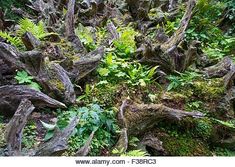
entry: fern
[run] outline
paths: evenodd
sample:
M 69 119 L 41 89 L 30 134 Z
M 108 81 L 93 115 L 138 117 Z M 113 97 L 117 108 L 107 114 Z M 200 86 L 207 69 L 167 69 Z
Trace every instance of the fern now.
M 30 19 L 24 18 L 23 20 L 22 18 L 19 22 L 20 29 L 17 32 L 18 36 L 22 36 L 23 34 L 27 32 L 31 32 L 36 38 L 41 39 L 42 39 L 49 35 L 54 34 L 56 33 L 49 33 L 45 31 L 44 25 L 42 21 L 39 21 L 38 24 L 36 24 L 32 21 Z
M 11 44 L 18 48 L 22 47 L 22 43 L 23 44 L 20 38 L 16 37 L 12 37 L 9 33 L 1 31 L 0 32 L 0 37 L 4 39 Z

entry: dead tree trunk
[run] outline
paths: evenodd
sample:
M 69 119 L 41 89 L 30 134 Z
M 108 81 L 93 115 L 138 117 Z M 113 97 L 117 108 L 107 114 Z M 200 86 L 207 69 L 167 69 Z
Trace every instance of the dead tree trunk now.
M 82 53 L 86 52 L 85 51 L 85 49 L 82 44 L 79 38 L 78 39 L 78 35 L 77 37 L 75 33 L 74 12 L 75 4 L 75 0 L 69 0 L 68 5 L 68 9 L 65 20 L 65 33 L 68 40 L 69 41 L 74 44 L 74 48 L 78 51 Z
M 5 136 L 7 143 L 7 147 L 9 156 L 17 156 L 21 155 L 21 144 L 22 140 L 23 130 L 27 122 L 27 120 L 29 116 L 34 109 L 35 108 L 31 102 L 27 99 L 23 99 L 19 105 L 19 106 L 10 122 L 8 124 L 6 128 L 6 132 Z

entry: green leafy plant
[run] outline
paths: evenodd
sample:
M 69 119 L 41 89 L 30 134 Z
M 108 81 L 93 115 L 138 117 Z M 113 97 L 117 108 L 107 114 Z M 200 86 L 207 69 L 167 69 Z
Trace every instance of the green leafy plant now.
M 16 47 L 19 48 L 23 46 L 23 44 L 20 38 L 16 37 L 13 36 L 6 32 L 0 31 L 0 37 L 4 39 L 11 44 Z
M 226 121 L 215 119 L 213 119 L 215 122 L 227 127 L 235 129 L 235 122 L 233 121 Z
M 17 34 L 20 38 L 24 33 L 29 32 L 31 32 L 36 38 L 41 39 L 42 39 L 49 35 L 54 34 L 56 33 L 50 33 L 46 32 L 45 27 L 43 21 L 39 21 L 38 24 L 36 24 L 31 20 L 27 18 L 26 18 L 19 20 L 19 25 L 20 27 L 18 31 L 17 29 Z
M 178 28 L 179 22 L 180 24 L 180 19 L 179 18 L 174 21 L 171 21 L 167 20 L 165 24 L 163 26 L 164 30 L 167 35 L 172 35 Z
M 35 146 L 36 145 L 37 129 L 36 124 L 34 122 L 30 122 L 25 126 L 24 130 L 23 134 L 24 134 L 22 139 L 22 143 L 24 147 L 29 149 Z
M 167 92 L 168 91 L 174 90 L 180 87 L 182 87 L 188 85 L 192 85 L 194 80 L 199 78 L 201 75 L 196 72 L 190 71 L 186 71 L 183 73 L 177 73 L 180 75 L 176 76 L 174 75 L 170 75 L 166 78 L 170 81 L 170 83 L 167 88 Z
M 114 149 L 113 151 L 112 149 L 112 154 L 124 157 L 143 157 L 148 156 L 148 153 L 144 152 L 146 151 L 138 150 L 133 150 L 126 152 L 123 151 L 123 149 L 119 150 L 118 149 Z
M 214 151 L 215 155 L 218 156 L 233 156 L 234 157 L 235 156 L 235 152 L 231 150 L 226 149 L 224 148 L 216 147 Z
M 66 111 L 58 111 L 58 120 L 56 124 L 57 127 L 61 129 L 65 128 L 74 116 L 78 116 L 80 119 L 75 131 L 69 140 L 69 148 L 68 153 L 72 155 L 80 148 L 84 145 L 89 136 L 92 132 L 93 131 L 95 131 L 95 134 L 91 144 L 91 150 L 90 155 L 99 155 L 101 149 L 107 148 L 111 146 L 114 142 L 114 138 L 115 134 L 118 129 L 118 127 L 114 118 L 114 112 L 111 110 L 103 110 L 99 105 L 95 104 L 92 104 L 87 107 L 75 108 L 70 108 L 70 110 L 65 112 Z M 46 140 L 50 139 L 53 135 L 54 130 L 55 126 L 43 123 L 46 125 L 48 131 L 46 136 L 45 139 Z
M 115 51 L 118 56 L 124 58 L 129 58 L 131 54 L 133 54 L 136 49 L 135 37 L 137 34 L 137 33 L 133 28 L 129 27 L 120 27 L 118 30 L 120 34 L 120 38 L 119 38 L 113 42 L 114 46 L 116 50 L 117 51 Z
M 102 80 L 104 80 L 108 82 L 117 82 L 121 81 L 133 86 L 139 85 L 142 86 L 147 86 L 145 85 L 151 82 L 154 75 L 158 66 L 157 66 L 150 68 L 139 63 L 130 63 L 124 59 L 118 57 L 115 53 L 111 52 L 109 53 L 108 53 L 100 68 L 97 69 L 98 72 Z
M 93 38 L 93 36 L 91 32 L 91 28 L 89 27 L 85 27 L 81 24 L 79 24 L 77 28 L 75 30 L 76 35 L 80 38 L 81 41 L 89 51 L 95 50 L 97 48 L 95 42 Z
M 41 88 L 39 84 L 33 81 L 34 78 L 31 76 L 30 77 L 26 71 L 18 71 L 15 77 L 15 78 L 18 82 L 20 84 L 24 84 L 36 90 L 40 91 Z
M 202 108 L 203 102 L 201 101 L 193 101 L 188 103 L 187 102 L 186 108 L 190 110 L 200 110 L 201 106 Z
M 204 43 L 222 39 L 223 37 L 222 31 L 217 27 L 217 22 L 222 14 L 226 6 L 223 2 L 216 1 L 212 0 L 199 0 L 197 3 L 195 11 L 196 11 L 196 13 L 193 17 L 190 23 L 190 25 L 186 33 L 187 39 L 189 40 L 193 39 L 202 41 Z

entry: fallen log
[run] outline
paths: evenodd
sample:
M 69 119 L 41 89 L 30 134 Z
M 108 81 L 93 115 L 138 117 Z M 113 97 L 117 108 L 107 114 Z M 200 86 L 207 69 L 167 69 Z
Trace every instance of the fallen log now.
M 25 98 L 31 101 L 35 107 L 40 108 L 44 107 L 59 108 L 63 108 L 67 107 L 62 103 L 48 96 L 41 92 L 28 87 L 23 85 L 6 85 L 0 87 L 0 114 L 4 115 L 9 116 L 13 115 L 20 103 L 22 99 L 26 99 Z

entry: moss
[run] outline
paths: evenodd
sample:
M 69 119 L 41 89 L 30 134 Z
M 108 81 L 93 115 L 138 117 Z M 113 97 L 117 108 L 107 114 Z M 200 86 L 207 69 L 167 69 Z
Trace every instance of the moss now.
M 202 138 L 204 140 L 206 140 L 210 138 L 213 132 L 213 128 L 212 123 L 209 119 L 205 118 L 204 119 L 200 119 L 196 120 L 195 131 L 196 136 Z
M 0 148 L 5 146 L 6 144 L 4 136 L 5 132 L 5 124 L 0 123 Z
M 205 100 L 214 99 L 220 98 L 222 94 L 223 95 L 225 91 L 225 89 L 223 83 L 223 79 L 219 78 L 217 79 L 213 79 L 201 81 L 198 81 L 194 82 L 193 86 L 194 90 L 194 94 L 198 95 L 198 97 L 203 97 Z
M 165 94 L 161 97 L 164 99 L 171 100 L 181 100 L 179 101 L 183 100 L 186 100 L 187 98 L 188 97 L 184 94 L 175 92 L 168 92 L 164 93 Z
M 116 94 L 119 86 L 117 85 L 106 84 L 104 85 L 95 86 L 90 95 L 89 96 L 90 101 L 97 102 L 101 105 L 104 106 L 110 107 L 114 106 L 115 102 Z
M 201 141 L 197 139 L 192 138 L 191 136 L 185 135 L 176 135 L 172 136 L 168 135 L 163 136 L 165 137 L 161 137 L 161 139 L 163 142 L 163 146 L 168 153 L 169 155 L 176 156 L 207 156 L 211 155 L 211 153 L 207 145 Z
M 58 89 L 62 91 L 65 91 L 65 86 L 64 85 L 60 80 L 56 79 L 53 79 L 48 82 L 52 85 L 53 85 Z

